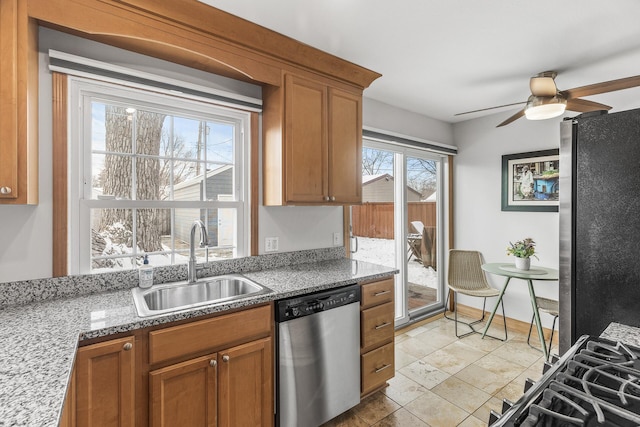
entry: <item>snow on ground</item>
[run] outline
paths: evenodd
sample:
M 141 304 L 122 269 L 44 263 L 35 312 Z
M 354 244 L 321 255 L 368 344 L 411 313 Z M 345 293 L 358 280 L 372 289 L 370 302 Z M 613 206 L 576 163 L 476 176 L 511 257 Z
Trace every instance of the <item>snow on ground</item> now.
M 379 264 L 389 267 L 396 268 L 395 245 L 394 240 L 362 237 L 357 237 L 358 241 L 358 251 L 352 255 L 353 259 Z M 426 268 L 413 257 L 408 262 L 408 282 L 436 289 L 438 288 L 437 276 L 437 272 L 430 267 Z

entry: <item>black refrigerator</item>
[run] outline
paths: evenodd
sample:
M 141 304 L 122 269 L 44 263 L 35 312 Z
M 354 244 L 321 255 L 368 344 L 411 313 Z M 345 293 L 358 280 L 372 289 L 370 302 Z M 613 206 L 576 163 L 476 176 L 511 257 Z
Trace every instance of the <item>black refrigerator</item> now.
M 612 321 L 640 327 L 640 109 L 608 114 L 604 112 L 586 113 L 572 119 L 566 119 L 561 125 L 560 170 L 560 228 L 560 350 L 563 354 L 582 334 L 599 335 Z

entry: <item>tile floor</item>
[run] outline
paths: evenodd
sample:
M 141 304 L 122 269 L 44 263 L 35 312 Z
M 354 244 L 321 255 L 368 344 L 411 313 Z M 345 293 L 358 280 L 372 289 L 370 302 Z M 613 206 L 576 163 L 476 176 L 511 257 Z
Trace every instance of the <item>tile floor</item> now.
M 487 426 L 490 409 L 501 412 L 503 397 L 515 402 L 523 392 L 524 383 L 527 378 L 535 380 L 541 378 L 544 361 L 543 353 L 528 346 L 525 335 L 509 330 L 509 341 L 503 342 L 488 338 L 482 339 L 478 333 L 458 340 L 454 332 L 454 322 L 442 318 L 426 323 L 422 323 L 396 332 L 395 351 L 396 372 L 388 387 L 364 399 L 359 405 L 324 425 L 324 427 L 359 427 L 364 426 L 387 427 L 393 426 L 412 427 L 460 427 Z M 504 331 L 491 329 L 490 333 L 498 335 Z

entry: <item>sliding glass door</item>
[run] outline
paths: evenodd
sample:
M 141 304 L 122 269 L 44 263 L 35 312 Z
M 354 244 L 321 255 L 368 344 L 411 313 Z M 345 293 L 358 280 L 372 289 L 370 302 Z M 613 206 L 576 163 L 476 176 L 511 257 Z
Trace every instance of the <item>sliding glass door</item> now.
M 398 145 L 365 139 L 363 150 L 363 204 L 351 208 L 351 232 L 357 242 L 352 244 L 352 258 L 397 268 L 400 272 L 396 277 L 396 325 L 406 323 L 415 318 L 443 309 L 443 281 L 440 273 L 442 261 L 443 245 L 441 196 L 444 156 Z

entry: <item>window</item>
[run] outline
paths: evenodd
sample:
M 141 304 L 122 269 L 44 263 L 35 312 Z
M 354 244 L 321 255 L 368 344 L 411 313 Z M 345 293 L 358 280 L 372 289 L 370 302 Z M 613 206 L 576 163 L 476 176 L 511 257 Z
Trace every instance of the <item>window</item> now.
M 73 77 L 69 82 L 71 106 L 77 106 L 80 114 L 70 114 L 71 132 L 69 190 L 69 265 L 71 274 L 134 268 L 141 264 L 143 255 L 148 255 L 151 265 L 179 264 L 188 262 L 190 230 L 195 220 L 202 220 L 208 229 L 208 247 L 196 250 L 198 262 L 246 255 L 248 244 L 248 156 L 249 114 L 198 100 Z

